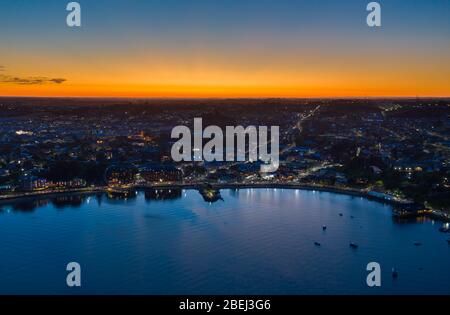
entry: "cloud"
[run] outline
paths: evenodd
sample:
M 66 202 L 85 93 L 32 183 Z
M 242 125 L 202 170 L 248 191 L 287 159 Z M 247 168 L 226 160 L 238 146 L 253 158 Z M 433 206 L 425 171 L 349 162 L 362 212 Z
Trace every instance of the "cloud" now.
M 66 79 L 62 78 L 51 78 L 43 76 L 33 76 L 27 77 L 15 76 L 7 74 L 0 74 L 0 83 L 7 83 L 21 85 L 31 85 L 54 84 L 61 84 L 67 81 Z M 1 65 L 0 66 L 0 72 L 5 72 L 5 66 Z
M 65 82 L 66 81 L 67 81 L 66 79 L 62 78 L 52 78 L 54 79 L 50 79 L 49 82 L 52 82 L 56 84 L 61 84 Z
M 53 84 L 61 84 L 68 80 L 63 78 L 59 78 L 37 77 L 20 77 L 8 75 L 0 75 L 0 83 L 8 83 L 22 85 L 32 85 Z M 4 67 L 0 66 L 0 71 L 5 68 Z

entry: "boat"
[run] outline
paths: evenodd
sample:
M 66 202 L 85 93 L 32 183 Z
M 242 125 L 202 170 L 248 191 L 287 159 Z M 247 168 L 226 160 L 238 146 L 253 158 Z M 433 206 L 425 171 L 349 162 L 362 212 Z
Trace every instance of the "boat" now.
M 450 239 L 446 241 L 448 242 L 449 246 L 450 244 Z
M 355 249 L 358 248 L 358 245 L 352 242 L 350 243 L 350 247 Z
M 204 201 L 212 203 L 222 200 L 223 202 L 223 198 L 221 197 L 220 190 L 216 189 L 215 189 L 210 185 L 206 185 L 205 187 L 200 189 L 199 191 L 202 196 L 204 200 Z
M 328 227 L 324 225 L 322 228 L 324 232 L 327 228 Z
M 321 243 L 317 242 L 315 242 L 313 243 L 317 246 L 321 246 Z
M 107 191 L 108 195 L 108 197 L 113 198 L 124 199 L 136 197 L 136 195 L 137 195 L 135 190 L 128 187 L 108 187 Z
M 415 242 L 414 245 L 415 246 L 420 246 L 423 244 L 419 242 Z
M 449 232 L 449 228 L 445 227 L 441 227 L 440 229 L 439 227 L 439 231 L 443 233 L 448 233 Z
M 398 278 L 398 271 L 394 268 L 392 268 L 392 277 L 394 278 Z
M 342 213 L 338 213 L 340 214 L 338 215 L 342 217 L 344 215 Z

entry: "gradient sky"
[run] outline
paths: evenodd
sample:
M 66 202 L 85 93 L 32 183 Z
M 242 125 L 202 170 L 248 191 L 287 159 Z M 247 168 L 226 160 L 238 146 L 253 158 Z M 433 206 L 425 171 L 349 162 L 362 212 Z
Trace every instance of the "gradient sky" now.
M 332 97 L 357 96 L 450 96 L 450 0 L 380 0 L 382 7 L 382 27 L 376 29 L 366 26 L 366 6 L 370 0 L 125 0 L 82 0 L 82 28 L 70 28 L 65 25 L 67 0 L 0 0 L 0 96 L 37 96 L 156 97 Z

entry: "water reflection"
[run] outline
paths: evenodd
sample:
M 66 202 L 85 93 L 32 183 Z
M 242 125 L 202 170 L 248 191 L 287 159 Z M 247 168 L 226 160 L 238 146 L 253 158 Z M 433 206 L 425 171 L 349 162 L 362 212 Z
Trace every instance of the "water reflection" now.
M 20 212 L 29 213 L 34 212 L 37 208 L 42 207 L 48 205 L 49 201 L 48 199 L 40 199 L 36 200 L 28 200 L 18 201 L 12 204 L 12 211 L 16 212 Z
M 169 200 L 173 200 L 180 199 L 182 196 L 182 191 L 183 190 L 174 188 L 175 189 L 149 189 L 145 191 L 145 200 L 148 201 L 156 201 Z
M 82 206 L 85 202 L 86 200 L 86 195 L 67 195 L 65 196 L 59 196 L 51 199 L 51 202 L 56 209 L 64 209 L 69 207 L 72 208 L 78 208 Z
M 405 224 L 422 223 L 431 222 L 435 221 L 431 218 L 426 216 L 409 216 L 405 217 L 395 216 L 395 215 L 391 218 L 393 218 L 393 222 L 397 224 Z
M 97 204 L 100 208 L 101 204 L 102 206 L 103 196 L 105 194 L 101 193 L 97 193 L 95 196 L 96 202 L 97 200 Z

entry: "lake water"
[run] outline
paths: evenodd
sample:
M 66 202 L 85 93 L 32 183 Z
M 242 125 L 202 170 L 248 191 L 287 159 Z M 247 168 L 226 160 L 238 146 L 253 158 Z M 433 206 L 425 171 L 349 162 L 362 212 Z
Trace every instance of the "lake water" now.
M 61 197 L 54 199 L 0 206 L 0 294 L 450 294 L 450 247 L 447 241 L 450 235 L 438 231 L 442 223 L 429 220 L 408 222 L 399 222 L 393 219 L 391 207 L 361 198 L 322 192 L 280 189 L 221 190 L 223 200 L 213 203 L 205 202 L 197 191 L 189 190 L 166 192 L 162 201 L 159 194 L 139 192 L 135 198 L 124 200 L 111 199 L 104 195 Z M 66 284 L 66 265 L 73 261 L 81 263 L 82 288 L 68 288 Z M 378 262 L 381 266 L 382 287 L 370 289 L 366 284 L 366 267 L 369 262 Z M 394 280 L 391 271 L 395 266 L 400 276 Z M 350 241 L 360 245 L 356 250 L 349 247 Z M 415 246 L 413 242 L 421 242 L 423 246 Z

